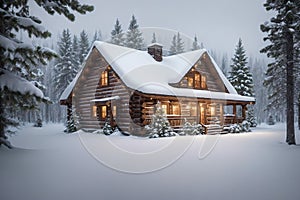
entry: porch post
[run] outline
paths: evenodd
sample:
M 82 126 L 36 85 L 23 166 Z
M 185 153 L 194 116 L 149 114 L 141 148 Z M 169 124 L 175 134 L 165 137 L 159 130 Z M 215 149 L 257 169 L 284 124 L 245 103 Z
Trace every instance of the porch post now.
M 233 123 L 236 123 L 236 118 L 237 120 L 236 116 L 237 112 L 236 114 L 236 104 L 233 104 L 233 112 L 234 116 Z
M 246 111 L 247 109 L 246 105 L 242 105 L 242 116 L 244 121 L 246 118 Z

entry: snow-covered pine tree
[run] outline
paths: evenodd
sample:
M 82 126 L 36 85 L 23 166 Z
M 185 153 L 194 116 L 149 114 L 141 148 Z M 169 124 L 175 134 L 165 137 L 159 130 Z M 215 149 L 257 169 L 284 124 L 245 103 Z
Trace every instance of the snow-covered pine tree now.
M 113 44 L 120 45 L 120 46 L 124 46 L 125 44 L 125 40 L 124 35 L 121 24 L 120 23 L 118 19 L 117 19 L 115 24 L 114 27 L 114 28 L 111 32 L 111 38 L 110 42 Z
M 57 95 L 57 99 L 55 100 L 58 100 L 60 96 L 65 89 L 73 79 L 76 75 L 78 70 L 77 68 L 78 67 L 73 65 L 73 57 L 72 52 L 73 54 L 72 43 L 71 34 L 69 30 L 65 29 L 62 33 L 61 37 L 59 39 L 58 44 L 58 48 L 59 58 L 57 59 L 57 63 L 55 67 L 55 80 L 54 78 L 55 84 L 55 91 Z
M 139 30 L 139 26 L 136 19 L 134 15 L 133 15 L 131 20 L 129 26 L 128 30 L 126 34 L 126 42 L 125 42 L 127 47 L 136 49 L 140 50 L 144 49 L 145 45 L 144 44 L 144 40 L 142 36 L 142 32 Z
M 87 33 L 86 34 L 85 30 L 82 30 L 81 34 L 80 32 L 79 45 L 79 49 L 80 47 L 79 52 L 80 50 L 79 57 L 80 63 L 82 64 L 89 51 L 90 44 L 89 43 L 89 39 Z
M 195 34 L 194 40 L 192 45 L 192 49 L 190 50 L 194 51 L 192 50 L 196 50 L 200 49 L 200 45 L 199 47 L 197 36 Z
M 176 53 L 179 54 L 184 52 L 184 42 L 183 42 L 179 32 L 177 33 L 176 44 Z
M 163 110 L 160 102 L 158 102 L 155 106 L 154 114 L 152 116 L 151 124 L 147 126 L 146 127 L 147 133 L 148 133 L 150 138 L 162 137 L 166 137 L 175 136 L 175 134 L 172 129 L 166 116 L 166 115 Z
M 175 35 L 174 34 L 172 41 L 171 40 L 171 45 L 169 51 L 169 55 L 173 55 L 177 54 L 177 50 L 176 52 L 177 46 L 177 42 L 176 44 L 177 38 L 176 40 L 177 36 Z
M 231 69 L 228 79 L 235 89 L 237 90 L 238 94 L 245 96 L 250 96 L 250 97 L 254 96 L 252 75 L 248 66 L 247 65 L 247 57 L 246 57 L 244 48 L 242 44 L 242 40 L 240 38 L 236 47 L 235 53 L 232 59 L 232 64 L 230 65 Z
M 261 31 L 269 34 L 263 39 L 271 43 L 261 50 L 262 53 L 266 53 L 268 57 L 272 58 L 275 61 L 268 64 L 267 79 L 266 85 L 270 88 L 276 85 L 278 86 L 277 90 L 285 91 L 287 123 L 286 127 L 287 131 L 286 138 L 286 142 L 291 145 L 297 143 L 295 142 L 294 111 L 295 85 L 294 81 L 295 77 L 295 64 L 297 63 L 298 51 L 297 46 L 299 45 L 300 35 L 300 1 L 294 1 L 284 0 L 280 1 L 276 0 L 267 0 L 264 6 L 267 11 L 271 11 L 276 14 L 267 22 L 261 25 Z M 273 91 L 270 96 L 277 97 L 280 95 Z M 276 79 L 279 75 L 281 79 Z M 275 73 L 279 73 L 277 77 Z M 283 82 L 280 80 L 286 80 Z
M 154 33 L 153 32 L 152 37 L 151 43 L 156 43 L 157 42 L 156 38 L 156 34 Z
M 178 31 L 177 35 L 175 34 L 172 39 L 169 51 L 169 55 L 173 55 L 183 53 L 184 51 L 184 42 L 183 42 L 179 32 Z
M 43 93 L 39 90 L 27 79 L 32 69 L 39 65 L 46 65 L 48 60 L 54 57 L 56 54 L 49 49 L 36 45 L 32 45 L 31 42 L 26 43 L 21 39 L 17 39 L 16 35 L 20 30 L 27 34 L 28 37 L 47 38 L 52 35 L 41 25 L 41 21 L 38 17 L 30 15 L 30 10 L 29 1 L 19 0 L 13 1 L 1 1 L 0 6 L 0 77 L 0 145 L 3 144 L 9 146 L 5 133 L 7 126 L 18 124 L 9 118 L 9 108 L 13 107 L 17 107 L 23 110 L 28 108 L 37 107 L 37 100 L 42 100 L 44 97 Z M 72 1 L 67 1 L 57 0 L 55 1 L 34 1 L 37 5 L 39 7 L 43 9 L 49 14 L 53 15 L 55 13 L 63 14 L 67 18 L 72 21 L 76 19 L 72 12 L 73 10 L 82 14 L 93 10 L 93 6 L 83 5 L 76 0 Z M 14 83 L 16 87 L 12 87 L 11 83 Z
M 73 36 L 72 47 L 72 64 L 77 71 L 78 71 L 81 65 L 79 57 L 80 52 L 79 47 L 79 43 L 78 39 L 76 35 Z
M 224 75 L 227 76 L 228 63 L 228 59 L 227 54 L 223 54 L 222 59 L 221 65 L 221 69 Z
M 101 30 L 95 30 L 94 35 L 92 40 L 91 45 L 96 41 L 101 41 L 102 39 L 102 35 Z

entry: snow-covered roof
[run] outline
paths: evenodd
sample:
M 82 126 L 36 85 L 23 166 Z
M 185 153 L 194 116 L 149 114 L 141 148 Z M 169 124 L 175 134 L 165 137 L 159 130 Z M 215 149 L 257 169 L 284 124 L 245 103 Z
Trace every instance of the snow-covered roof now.
M 12 73 L 6 70 L 1 69 L 0 72 L 0 89 L 2 89 L 3 90 L 6 86 L 10 91 L 17 92 L 18 92 L 22 94 L 26 94 L 28 93 L 31 95 L 33 95 L 40 98 L 44 98 L 44 95 L 42 91 L 38 88 L 31 82 Z
M 158 62 L 149 54 L 145 51 L 142 51 L 116 45 L 104 42 L 96 41 L 93 46 L 101 53 L 109 64 L 118 75 L 127 87 L 148 94 L 157 94 L 174 96 L 178 96 L 214 99 L 227 100 L 250 101 L 255 101 L 255 98 L 238 95 L 236 91 L 226 78 L 210 55 L 209 55 L 205 49 L 197 50 L 175 55 L 163 57 L 162 61 Z M 219 76 L 227 89 L 229 93 L 219 92 L 215 92 L 204 90 L 197 90 L 185 88 L 176 88 L 171 86 L 170 83 L 178 83 L 191 68 L 201 57 L 205 53 L 207 53 L 211 60 Z M 66 99 L 77 81 L 78 75 L 77 77 L 64 92 L 61 99 Z
M 114 100 L 118 100 L 121 98 L 118 96 L 111 96 L 113 97 L 109 97 L 98 99 L 94 99 L 90 101 L 92 102 L 104 102 Z

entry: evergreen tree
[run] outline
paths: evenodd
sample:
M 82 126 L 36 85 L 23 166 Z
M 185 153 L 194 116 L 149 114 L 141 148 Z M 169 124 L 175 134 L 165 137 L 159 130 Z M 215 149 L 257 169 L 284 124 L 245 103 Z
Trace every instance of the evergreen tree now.
M 152 38 L 151 44 L 152 43 L 156 43 L 157 42 L 155 33 L 153 33 Z
M 141 50 L 143 49 L 145 45 L 144 44 L 144 40 L 142 36 L 142 32 L 139 30 L 139 26 L 136 19 L 133 15 L 131 20 L 129 26 L 128 30 L 126 34 L 126 45 L 127 47 L 136 49 Z
M 194 51 L 192 50 L 196 50 L 200 49 L 200 45 L 199 47 L 197 36 L 195 34 L 194 40 L 192 45 L 192 49 L 190 50 Z
M 224 75 L 227 76 L 227 70 L 228 66 L 227 68 L 228 64 L 227 54 L 223 54 L 221 66 L 221 69 Z
M 178 32 L 176 36 L 176 33 L 173 37 L 172 42 L 171 40 L 171 45 L 169 51 L 169 55 L 173 55 L 183 53 L 184 51 L 184 42 L 183 42 L 179 32 Z
M 91 42 L 91 47 L 95 41 L 101 41 L 102 39 L 102 34 L 100 30 L 96 31 L 98 30 L 95 30 L 93 38 Z
M 184 42 L 183 42 L 179 32 L 178 31 L 177 36 L 176 40 L 177 38 L 176 45 L 176 53 L 179 54 L 184 52 Z
M 21 83 L 18 87 L 8 87 L 1 81 L 0 94 L 0 145 L 3 144 L 9 146 L 5 134 L 7 126 L 18 124 L 9 118 L 10 108 L 14 107 L 22 110 L 37 107 L 37 102 L 43 98 L 43 96 L 37 89 L 35 92 L 29 91 L 29 88 L 24 88 L 24 84 L 30 86 L 32 78 L 31 76 L 36 66 L 42 65 L 46 65 L 48 61 L 56 55 L 54 52 L 49 49 L 36 45 L 17 39 L 16 34 L 20 30 L 27 34 L 30 38 L 33 36 L 37 38 L 47 38 L 52 35 L 40 25 L 42 22 L 38 17 L 30 15 L 29 1 L 19 0 L 13 1 L 1 1 L 0 8 L 0 76 L 8 76 L 13 79 L 12 82 Z M 53 15 L 55 13 L 63 14 L 67 18 L 73 22 L 75 19 L 75 15 L 71 12 L 74 11 L 84 14 L 93 10 L 93 6 L 79 4 L 78 0 L 68 1 L 57 0 L 50 3 L 38 1 L 34 1 L 37 5 L 43 9 L 49 14 Z M 28 91 L 25 93 L 20 92 L 26 90 Z
M 83 30 L 80 34 L 79 45 L 80 51 L 79 56 L 79 60 L 81 64 L 82 64 L 89 51 L 89 47 L 90 47 L 89 41 L 87 33 Z
M 151 123 L 150 125 L 146 127 L 147 133 L 148 133 L 150 138 L 161 137 L 166 137 L 175 136 L 175 134 L 172 129 L 166 116 L 166 115 L 163 110 L 160 102 L 158 102 L 155 106 L 155 111 L 152 117 Z
M 176 52 L 177 46 L 176 39 L 176 35 L 174 35 L 172 41 L 171 40 L 171 45 L 169 51 L 169 55 L 173 55 L 177 54 L 177 50 Z
M 120 45 L 120 46 L 124 46 L 125 40 L 123 31 L 120 23 L 119 22 L 118 18 L 115 23 L 114 28 L 111 32 L 111 41 L 109 41 L 113 44 Z
M 279 0 L 267 0 L 264 6 L 266 10 L 274 12 L 276 14 L 269 20 L 271 21 L 261 25 L 261 31 L 269 34 L 264 38 L 265 42 L 267 40 L 271 43 L 261 50 L 262 53 L 266 53 L 268 57 L 273 58 L 274 62 L 269 63 L 267 73 L 266 85 L 270 88 L 275 85 L 278 86 L 276 89 L 284 92 L 286 99 L 287 132 L 286 137 L 286 142 L 289 144 L 295 144 L 294 111 L 295 85 L 294 81 L 295 77 L 295 65 L 297 62 L 297 58 L 299 54 L 300 26 L 300 1 Z M 270 99 L 281 99 L 281 93 L 271 90 Z
M 247 65 L 247 57 L 246 57 L 244 48 L 242 44 L 242 40 L 240 39 L 239 39 L 235 52 L 233 59 L 232 57 L 232 62 L 230 75 L 228 79 L 235 89 L 237 90 L 238 94 L 245 96 L 254 96 L 252 75 L 248 66 Z
M 58 42 L 58 46 L 59 58 L 57 59 L 57 63 L 55 67 L 55 80 L 54 78 L 55 84 L 55 91 L 57 95 L 58 100 L 60 96 L 65 89 L 70 83 L 76 75 L 78 70 L 77 69 L 78 66 L 74 66 L 73 63 L 73 55 L 72 42 L 71 35 L 68 29 L 64 29 L 66 30 L 63 30 L 62 34 Z
M 72 47 L 72 64 L 74 67 L 74 68 L 78 70 L 80 68 L 81 62 L 80 64 L 79 53 L 80 55 L 79 44 L 78 39 L 76 35 L 73 36 Z

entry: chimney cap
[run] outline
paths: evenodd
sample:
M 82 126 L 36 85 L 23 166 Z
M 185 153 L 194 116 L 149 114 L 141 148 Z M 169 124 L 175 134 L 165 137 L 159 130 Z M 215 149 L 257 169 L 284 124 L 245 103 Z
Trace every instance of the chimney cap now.
M 158 46 L 163 47 L 163 45 L 159 43 L 152 43 L 150 44 L 146 47 Z

